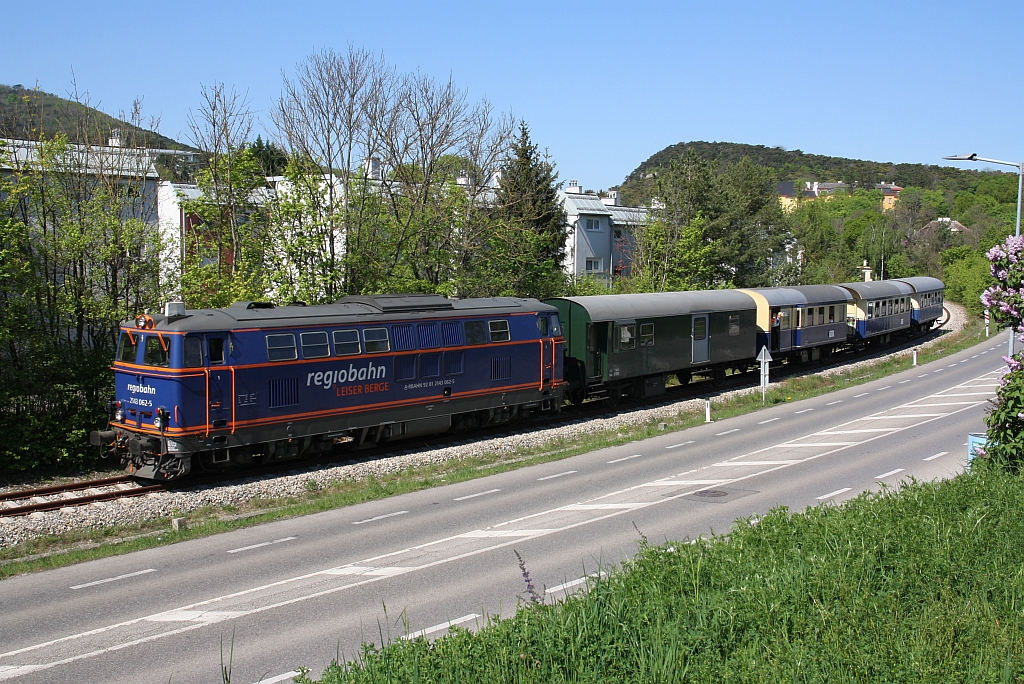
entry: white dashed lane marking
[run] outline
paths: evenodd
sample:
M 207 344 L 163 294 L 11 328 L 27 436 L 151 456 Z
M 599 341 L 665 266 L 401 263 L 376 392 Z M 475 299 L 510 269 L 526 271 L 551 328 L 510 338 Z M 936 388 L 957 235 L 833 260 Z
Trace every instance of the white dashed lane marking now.
M 827 403 L 826 406 L 827 406 L 836 405 L 834 404 L 842 403 L 842 400 L 837 400 Z
M 641 457 L 641 454 L 636 454 L 624 457 L 612 460 L 607 462 L 609 464 L 613 464 L 621 462 L 632 459 Z
M 262 679 L 255 684 L 276 684 L 288 681 L 301 674 L 299 671 L 291 671 L 269 678 Z
M 940 452 L 931 456 L 927 457 L 922 460 L 926 461 L 930 461 L 938 458 L 947 454 L 948 452 L 943 451 L 945 452 Z
M 667 449 L 672 449 L 676 448 L 690 444 L 692 444 L 695 442 L 693 440 L 689 440 L 678 444 L 671 445 L 664 447 Z
M 458 618 L 413 632 L 402 638 L 405 639 L 414 639 L 426 636 L 433 633 L 448 629 L 453 626 L 482 617 L 477 614 L 469 614 Z
M 496 493 L 502 491 L 499 489 L 493 489 L 485 491 L 459 497 L 453 499 L 453 501 L 462 501 L 489 494 Z
M 823 500 L 828 499 L 851 490 L 850 486 L 845 488 L 839 489 L 824 495 L 817 497 L 816 496 L 817 500 Z
M 410 511 L 404 510 L 377 516 L 359 521 L 356 521 L 351 524 L 358 525 L 376 521 L 396 516 L 407 514 Z
M 298 537 L 293 536 L 289 537 L 283 538 L 234 549 L 225 552 L 231 554 L 242 552 L 272 545 L 296 539 Z
M 107 583 L 158 571 L 155 569 L 147 569 L 118 576 L 99 580 L 69 587 L 70 589 L 75 590 Z
M 893 470 L 892 470 L 882 474 L 875 477 L 875 479 L 883 479 L 890 476 L 904 471 L 904 468 L 898 468 Z
M 794 412 L 796 414 L 800 414 L 812 411 L 814 410 L 813 408 L 810 408 L 806 409 Z
M 775 417 L 764 421 L 761 421 L 757 424 L 761 425 L 776 421 L 781 419 L 779 417 Z
M 716 433 L 715 436 L 721 436 L 729 434 L 736 432 L 740 430 L 739 428 L 734 428 L 720 433 Z
M 854 398 L 859 398 L 865 396 L 866 396 L 870 393 L 866 392 L 854 396 Z
M 560 473 L 539 478 L 536 479 L 539 481 L 543 481 L 553 479 L 572 474 L 579 472 L 575 470 L 570 470 L 572 471 L 567 471 Z

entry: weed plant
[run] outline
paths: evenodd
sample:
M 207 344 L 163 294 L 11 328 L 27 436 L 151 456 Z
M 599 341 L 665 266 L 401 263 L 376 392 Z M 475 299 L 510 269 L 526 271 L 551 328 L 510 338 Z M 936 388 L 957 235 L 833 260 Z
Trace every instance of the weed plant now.
M 654 547 L 641 540 L 640 552 L 620 569 L 590 583 L 588 592 L 553 605 L 523 605 L 513 618 L 492 622 L 476 634 L 460 629 L 432 642 L 422 638 L 392 643 L 381 649 L 366 645 L 358 661 L 332 664 L 323 674 L 320 684 L 505 682 L 1015 682 L 1024 674 L 1024 519 L 1024 478 L 983 464 L 969 474 L 935 483 L 912 483 L 900 489 L 864 494 L 840 506 L 823 505 L 795 514 L 781 507 L 753 522 L 739 520 L 727 536 Z

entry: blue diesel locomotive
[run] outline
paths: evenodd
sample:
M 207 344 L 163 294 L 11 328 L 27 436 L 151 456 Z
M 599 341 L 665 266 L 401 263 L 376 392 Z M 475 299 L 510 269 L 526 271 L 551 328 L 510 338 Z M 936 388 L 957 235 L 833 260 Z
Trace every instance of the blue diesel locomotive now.
M 403 438 L 510 421 L 536 411 L 559 411 L 563 401 L 562 369 L 564 340 L 557 310 L 536 300 L 508 298 L 450 300 L 434 295 L 383 295 L 344 298 L 332 305 L 276 307 L 269 303 L 239 302 L 226 309 L 185 310 L 183 303 L 168 304 L 163 315 L 144 315 L 122 326 L 115 364 L 115 394 L 108 429 L 91 433 L 92 443 L 108 446 L 130 472 L 150 480 L 173 480 L 194 469 L 217 470 L 329 451 L 339 442 L 361 447 Z

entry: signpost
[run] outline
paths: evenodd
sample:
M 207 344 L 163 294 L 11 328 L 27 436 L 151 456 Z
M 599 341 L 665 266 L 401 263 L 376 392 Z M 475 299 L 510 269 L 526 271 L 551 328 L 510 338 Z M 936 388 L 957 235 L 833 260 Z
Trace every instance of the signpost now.
M 756 359 L 760 364 L 760 384 L 762 391 L 762 402 L 765 403 L 766 399 L 766 392 L 769 381 L 769 365 L 772 360 L 772 358 L 766 347 L 767 346 L 763 346 Z

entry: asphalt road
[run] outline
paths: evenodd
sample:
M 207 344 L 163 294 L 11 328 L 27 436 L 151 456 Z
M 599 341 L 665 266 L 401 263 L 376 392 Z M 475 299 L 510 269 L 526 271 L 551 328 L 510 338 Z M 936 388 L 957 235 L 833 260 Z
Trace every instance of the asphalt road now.
M 966 433 L 983 431 L 986 401 L 994 395 L 1006 342 L 1003 335 L 959 354 L 872 383 L 634 443 L 471 481 L 0 582 L 0 678 L 29 682 L 218 682 L 222 643 L 226 659 L 233 639 L 233 682 L 274 682 L 302 664 L 319 673 L 333 658 L 356 656 L 361 642 L 400 638 L 407 633 L 443 634 L 450 622 L 473 628 L 484 615 L 511 615 L 526 590 L 514 550 L 522 556 L 539 593 L 551 602 L 583 587 L 585 577 L 634 554 L 640 530 L 652 543 L 728 531 L 733 521 L 783 505 L 796 509 L 838 501 L 911 477 L 927 480 L 955 475 L 966 465 Z

